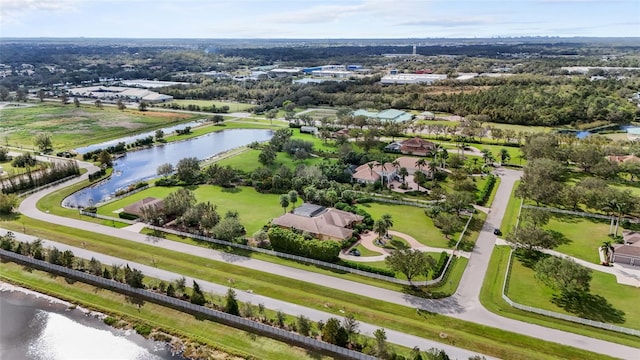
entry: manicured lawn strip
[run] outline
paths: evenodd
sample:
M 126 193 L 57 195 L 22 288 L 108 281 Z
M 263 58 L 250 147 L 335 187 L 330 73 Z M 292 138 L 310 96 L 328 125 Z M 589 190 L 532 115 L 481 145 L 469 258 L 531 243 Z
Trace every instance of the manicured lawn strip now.
M 491 207 L 497 193 L 497 191 L 501 182 L 501 178 L 500 177 L 496 177 L 496 180 L 490 196 L 485 205 L 483 206 L 487 207 Z
M 299 129 L 292 129 L 293 131 L 292 139 L 298 139 L 313 143 L 313 150 L 320 150 L 328 152 L 337 152 L 337 149 L 335 145 L 335 141 L 331 140 L 324 141 L 318 137 L 311 134 L 305 133 L 301 133 Z
M 456 291 L 462 276 L 466 268 L 467 264 L 469 260 L 463 257 L 458 257 L 452 264 L 448 270 L 442 282 L 439 283 L 433 286 L 427 286 L 428 290 L 436 296 L 440 297 L 444 297 L 453 295 Z M 437 255 L 440 254 L 434 254 L 434 259 L 438 259 Z
M 620 310 L 625 313 L 624 318 L 626 322 L 613 324 L 629 328 L 640 329 L 640 312 L 637 305 L 637 299 L 640 298 L 640 289 L 626 285 L 618 284 L 614 275 L 593 271 L 590 289 L 590 293 L 602 297 L 608 301 L 613 309 Z M 577 316 L 550 302 L 554 293 L 551 289 L 534 278 L 535 271 L 533 269 L 526 267 L 518 260 L 514 257 L 512 260 L 511 278 L 507 294 L 514 301 L 522 304 L 557 312 Z
M 84 241 L 87 249 L 107 254 L 128 260 L 151 265 L 153 259 L 157 267 L 170 271 L 221 284 L 228 284 L 229 277 L 234 279 L 234 287 L 240 290 L 250 289 L 259 294 L 338 314 L 342 311 L 355 314 L 357 319 L 437 341 L 442 341 L 440 334 L 444 332 L 449 335 L 446 341 L 460 347 L 471 349 L 496 357 L 514 359 L 581 358 L 594 358 L 598 355 L 578 349 L 547 342 L 498 329 L 475 324 L 439 315 L 422 312 L 418 314 L 415 309 L 385 302 L 375 299 L 352 294 L 318 285 L 257 271 L 157 248 L 153 246 L 126 241 L 53 224 L 44 223 L 27 218 L 29 233 L 76 246 L 81 246 Z M 3 222 L 2 226 L 9 229 L 21 231 L 21 225 L 17 222 Z M 327 299 L 327 294 L 331 294 L 331 298 Z
M 510 196 L 509 202 L 502 221 L 501 225 L 501 229 L 503 233 L 503 236 L 512 231 L 515 226 L 517 222 L 521 199 L 516 197 L 515 194 L 516 190 L 520 184 L 520 180 L 517 180 L 515 183 Z
M 253 356 L 257 358 L 274 359 L 316 359 L 316 354 L 308 354 L 307 350 L 295 347 L 285 343 L 264 337 L 250 335 L 245 331 L 207 320 L 199 320 L 192 315 L 152 303 L 147 302 L 139 309 L 133 304 L 127 301 L 126 296 L 79 282 L 67 283 L 63 277 L 51 277 L 48 273 L 37 270 L 31 270 L 25 271 L 23 266 L 14 263 L 2 262 L 0 266 L 0 278 L 43 293 L 116 317 L 121 317 L 132 322 L 142 322 L 161 329 L 169 333 L 183 336 L 196 341 L 201 342 L 221 351 L 241 356 Z
M 512 307 L 502 299 L 501 295 L 505 272 L 508 261 L 510 248 L 507 246 L 496 246 L 493 251 L 490 262 L 481 291 L 480 298 L 482 305 L 490 311 L 501 316 L 560 330 L 574 333 L 607 341 L 624 345 L 640 348 L 640 344 L 637 337 L 620 333 L 595 328 L 588 326 L 552 318 L 516 309 Z M 512 276 L 511 283 L 513 284 L 514 280 Z

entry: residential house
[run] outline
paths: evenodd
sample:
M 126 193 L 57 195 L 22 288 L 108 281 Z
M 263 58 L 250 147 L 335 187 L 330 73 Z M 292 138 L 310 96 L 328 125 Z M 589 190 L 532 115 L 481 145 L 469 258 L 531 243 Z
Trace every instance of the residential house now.
M 394 160 L 399 166 L 394 166 L 393 162 L 390 162 L 382 164 L 375 161 L 364 164 L 356 168 L 352 176 L 352 178 L 355 182 L 367 184 L 371 184 L 377 181 L 381 181 L 388 183 L 398 178 L 397 172 L 401 168 L 406 168 L 409 175 L 413 175 L 416 171 L 420 171 L 430 176 L 430 170 L 428 164 L 418 169 L 416 162 L 421 158 L 411 157 L 400 157 Z
M 163 200 L 157 198 L 151 197 L 147 197 L 123 208 L 123 212 L 138 216 L 138 217 L 142 217 L 144 210 L 148 208 L 155 207 L 159 210 L 163 210 Z
M 627 264 L 631 265 L 640 266 L 640 232 L 632 231 L 628 231 L 624 230 L 623 233 L 623 244 L 617 244 L 613 245 L 614 249 L 613 260 L 614 263 Z
M 294 229 L 309 233 L 321 240 L 336 240 L 340 241 L 350 238 L 353 234 L 353 226 L 359 223 L 363 220 L 362 216 L 333 208 L 329 208 L 309 203 L 304 203 L 299 207 L 290 212 L 272 220 L 272 224 L 283 228 Z
M 403 141 L 400 148 L 400 152 L 404 154 L 416 155 L 421 156 L 426 156 L 434 151 L 436 147 L 435 143 L 430 142 L 418 137 L 414 137 L 414 138 Z

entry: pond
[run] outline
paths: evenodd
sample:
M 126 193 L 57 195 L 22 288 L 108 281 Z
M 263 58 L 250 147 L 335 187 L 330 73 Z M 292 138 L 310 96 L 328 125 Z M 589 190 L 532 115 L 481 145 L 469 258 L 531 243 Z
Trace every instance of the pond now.
M 149 136 L 155 136 L 155 131 L 153 131 L 120 138 L 100 143 L 78 148 L 73 150 L 79 154 L 83 154 L 100 149 L 103 149 L 108 147 L 117 145 L 119 142 L 123 142 L 126 144 L 134 143 L 136 140 L 145 138 Z M 165 136 L 174 132 L 178 129 L 183 129 L 187 127 L 193 128 L 197 126 L 202 125 L 203 121 L 195 121 L 167 127 L 160 129 L 164 132 Z
M 70 196 L 64 200 L 63 205 L 67 207 L 82 207 L 91 206 L 110 199 L 116 191 L 132 184 L 157 177 L 157 169 L 160 164 L 169 163 L 175 166 L 182 158 L 195 157 L 201 160 L 206 159 L 223 152 L 255 142 L 268 141 L 272 136 L 271 130 L 239 129 L 220 131 L 183 141 L 173 142 L 141 150 L 129 152 L 124 156 L 114 161 L 113 170 L 113 175 L 108 179 L 91 187 L 82 190 Z

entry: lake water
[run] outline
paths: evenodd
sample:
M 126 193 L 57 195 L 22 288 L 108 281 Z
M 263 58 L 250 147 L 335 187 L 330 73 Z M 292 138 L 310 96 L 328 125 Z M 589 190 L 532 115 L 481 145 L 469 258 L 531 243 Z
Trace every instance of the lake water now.
M 17 291 L 1 291 L 0 296 L 0 359 L 14 360 L 49 360 L 84 359 L 155 360 L 184 359 L 177 355 L 172 355 L 167 344 L 151 341 L 129 330 L 120 330 L 109 327 L 100 319 L 86 314 L 78 309 L 68 310 L 66 305 L 51 301 L 42 297 Z
M 107 148 L 108 147 L 117 145 L 119 142 L 123 142 L 126 144 L 134 143 L 136 140 L 145 138 L 149 136 L 155 136 L 155 130 L 153 131 L 125 137 L 100 143 L 91 145 L 84 147 L 74 149 L 74 151 L 80 154 L 84 154 L 95 150 Z M 197 126 L 202 125 L 203 121 L 192 121 L 194 122 L 185 123 L 164 128 L 160 129 L 167 135 L 174 132 L 178 129 L 183 129 L 188 126 L 192 128 Z
M 234 148 L 247 145 L 255 141 L 260 142 L 269 140 L 272 136 L 271 130 L 242 129 L 233 129 L 212 133 L 188 140 L 164 144 L 141 150 L 128 152 L 125 156 L 116 160 L 113 167 L 114 171 L 111 178 L 97 185 L 83 190 L 72 195 L 64 200 L 63 204 L 68 207 L 89 206 L 107 200 L 112 197 L 116 190 L 124 188 L 129 185 L 137 182 L 157 177 L 157 169 L 160 164 L 169 163 L 175 166 L 181 159 L 188 157 L 195 157 L 202 160 Z

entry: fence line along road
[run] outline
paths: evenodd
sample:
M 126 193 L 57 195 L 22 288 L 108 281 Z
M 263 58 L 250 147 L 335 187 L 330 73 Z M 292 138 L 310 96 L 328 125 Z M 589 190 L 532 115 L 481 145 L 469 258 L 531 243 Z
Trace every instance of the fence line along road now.
M 473 212 L 469 217 L 463 230 L 454 248 L 454 252 L 449 258 L 442 272 L 436 279 L 412 282 L 405 280 L 348 267 L 291 254 L 240 244 L 194 234 L 166 228 L 159 227 L 147 224 L 146 227 L 153 230 L 172 234 L 184 237 L 193 238 L 198 240 L 225 246 L 235 247 L 241 249 L 307 263 L 340 271 L 347 272 L 379 280 L 385 281 L 408 286 L 428 286 L 437 284 L 442 281 L 447 272 L 451 262 L 460 243 L 465 234 L 472 219 Z M 131 225 L 140 221 L 110 217 L 80 210 L 81 215 L 107 220 L 123 222 Z
M 543 315 L 563 320 L 613 331 L 632 335 L 640 337 L 640 330 L 632 329 L 610 324 L 577 317 L 529 306 L 523 305 L 513 301 L 506 295 L 506 292 L 511 273 L 511 265 L 513 250 L 511 248 L 501 294 L 504 301 L 506 301 L 511 306 L 518 309 Z
M 362 360 L 374 360 L 377 358 L 336 345 L 323 342 L 312 338 L 230 314 L 205 307 L 164 295 L 142 289 L 132 287 L 126 284 L 53 264 L 4 250 L 0 249 L 0 258 L 7 259 L 79 281 L 127 295 L 137 297 L 147 301 L 197 315 L 203 315 L 220 323 L 259 334 L 308 349 L 343 358 Z
M 541 207 L 530 205 L 522 205 L 522 208 L 527 209 L 533 209 L 545 211 L 550 212 L 574 215 L 585 217 L 589 217 L 602 219 L 611 220 L 613 216 L 602 215 L 583 212 L 575 211 L 560 209 L 555 208 Z

